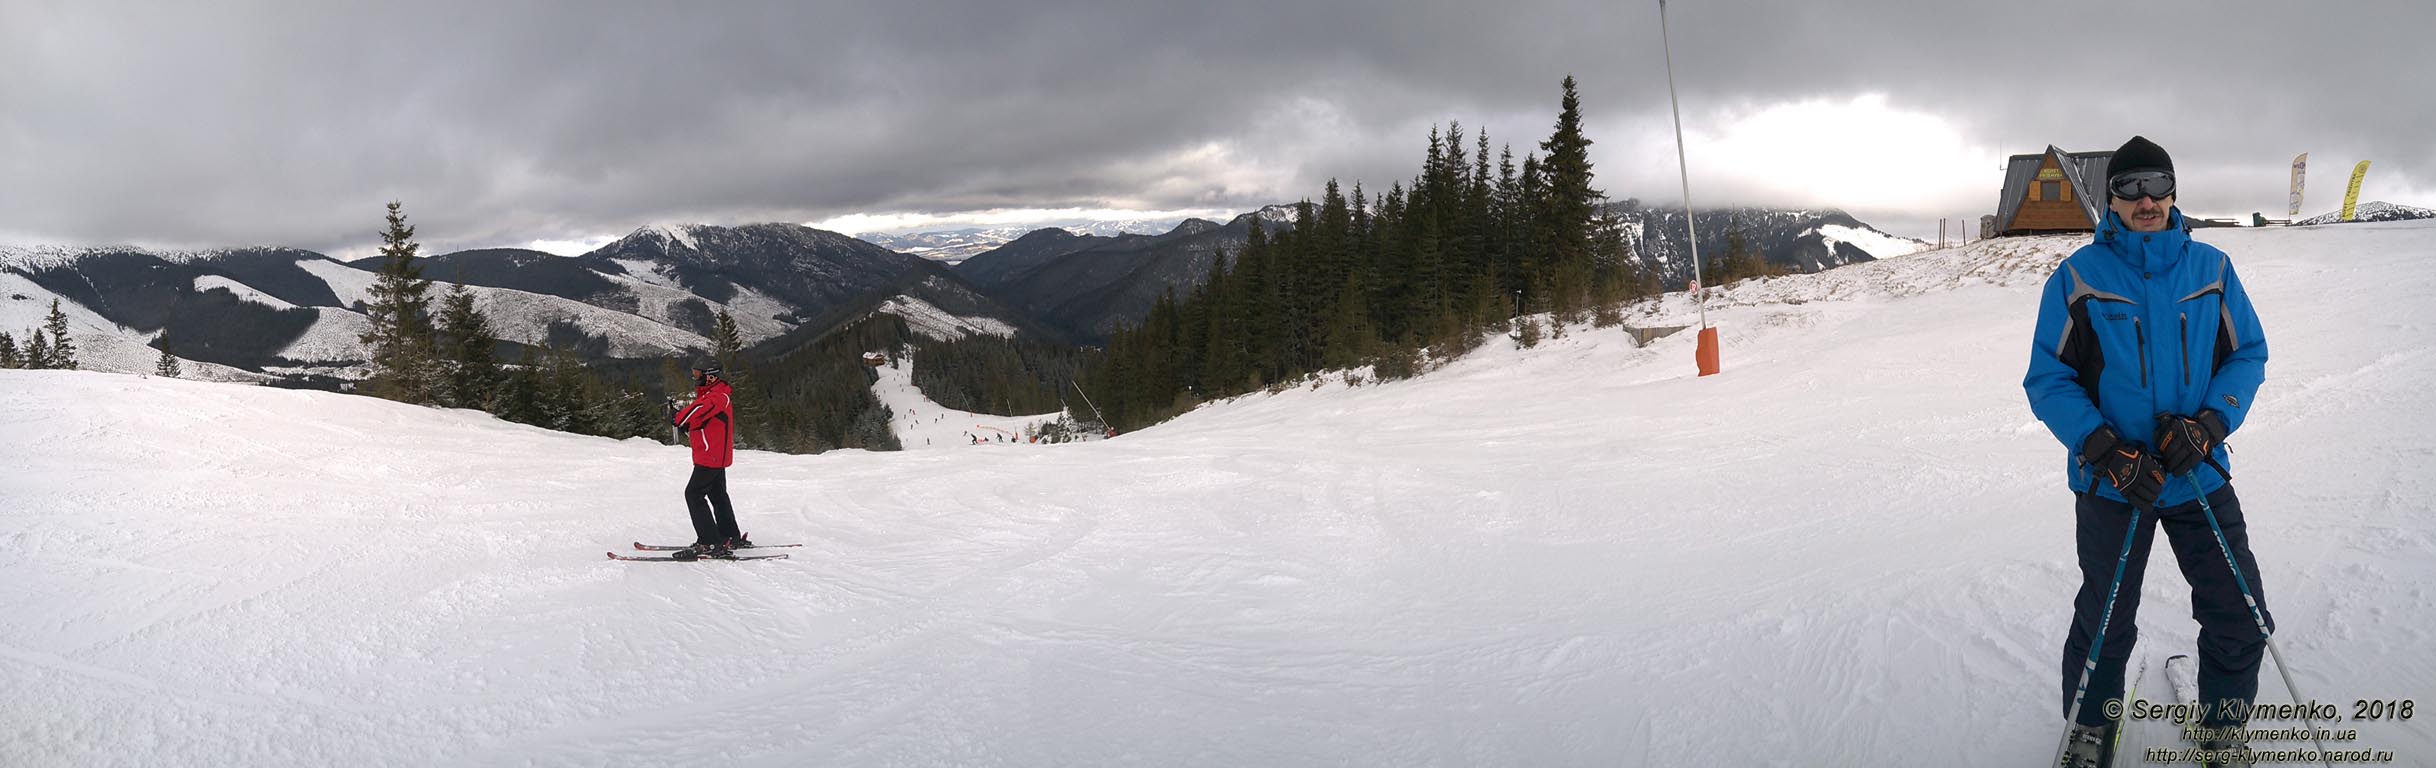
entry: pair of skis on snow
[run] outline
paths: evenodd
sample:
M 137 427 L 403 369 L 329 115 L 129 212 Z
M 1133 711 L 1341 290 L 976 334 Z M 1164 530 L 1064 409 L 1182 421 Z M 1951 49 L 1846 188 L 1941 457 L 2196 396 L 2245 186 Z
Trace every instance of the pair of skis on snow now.
M 2184 654 L 2176 654 L 2167 658 L 2163 665 L 2163 672 L 2175 702 L 2179 704 L 2190 704 L 2197 701 L 2196 674 L 2193 658 Z M 2143 765 L 2143 754 L 2152 744 L 2134 743 L 2131 756 L 2125 757 L 2124 736 L 2134 722 L 2127 713 L 2116 729 L 2114 741 L 2107 751 L 2111 754 L 2110 766 Z M 2148 657 L 2144 655 L 2137 671 L 2129 678 L 2124 697 L 2127 704 L 2138 701 L 2139 686 L 2146 676 Z
M 759 550 L 798 547 L 802 544 L 757 544 L 722 558 L 707 558 L 681 559 L 667 555 L 622 555 L 615 551 L 607 552 L 608 559 L 637 562 L 692 562 L 718 560 L 758 560 L 785 559 L 789 557 L 787 553 L 745 554 Z M 690 549 L 691 545 L 660 545 L 635 542 L 631 545 L 637 550 L 649 552 L 675 552 Z

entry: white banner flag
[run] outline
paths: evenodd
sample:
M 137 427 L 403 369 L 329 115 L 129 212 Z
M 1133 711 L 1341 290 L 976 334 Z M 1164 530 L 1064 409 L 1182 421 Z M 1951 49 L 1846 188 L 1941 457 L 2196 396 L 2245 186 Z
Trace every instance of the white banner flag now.
M 2297 217 L 2301 210 L 2307 153 L 2305 152 L 2296 156 L 2291 167 L 2291 178 L 2289 194 L 2289 205 L 2288 216 Z

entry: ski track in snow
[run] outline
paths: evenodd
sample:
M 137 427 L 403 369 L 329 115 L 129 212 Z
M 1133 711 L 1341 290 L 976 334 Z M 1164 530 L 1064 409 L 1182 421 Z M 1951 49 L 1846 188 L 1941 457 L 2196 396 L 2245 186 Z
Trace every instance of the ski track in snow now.
M 2074 238 L 2006 239 L 1719 289 L 1709 311 L 1724 337 L 1724 376 L 1693 378 L 1690 332 L 1636 348 L 1612 331 L 1577 327 L 1528 351 L 1499 340 L 1414 381 L 1299 386 L 1238 398 L 1114 440 L 1005 450 L 740 454 L 729 480 L 743 526 L 764 542 L 804 542 L 788 561 L 695 564 L 606 562 L 599 550 L 690 536 L 678 495 L 688 473 L 685 448 L 576 436 L 350 396 L 78 372 L 0 371 L 0 413 L 17 436 L 0 449 L 0 765 L 1694 765 L 2031 764 L 2051 754 L 2061 726 L 2053 691 L 2075 573 L 2062 450 L 2030 414 L 2019 385 L 2040 283 Z M 2201 233 L 2232 252 L 2276 345 L 2255 417 L 2231 440 L 2262 581 L 2303 694 L 2324 702 L 2436 697 L 2436 479 L 2436 389 L 2436 276 L 2424 267 L 2436 223 Z M 2139 648 L 2156 659 L 2192 643 L 2185 584 L 2161 545 L 2146 572 Z M 2436 756 L 2436 735 L 2420 720 L 2343 723 L 2406 764 Z M 1636 326 L 1689 323 L 1694 307 L 1680 295 L 1630 309 Z M 2287 701 L 2280 679 L 2264 670 L 2260 701 Z

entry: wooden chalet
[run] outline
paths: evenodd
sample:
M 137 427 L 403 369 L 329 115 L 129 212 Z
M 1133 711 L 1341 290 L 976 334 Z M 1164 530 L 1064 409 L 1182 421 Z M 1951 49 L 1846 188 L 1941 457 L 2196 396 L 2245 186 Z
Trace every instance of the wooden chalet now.
M 2105 212 L 2106 196 L 2104 189 L 2106 168 L 2113 151 L 2069 153 L 2050 145 L 2044 153 L 2013 155 L 2009 159 L 1993 228 L 1994 234 L 2006 236 L 2032 234 L 2093 232 Z

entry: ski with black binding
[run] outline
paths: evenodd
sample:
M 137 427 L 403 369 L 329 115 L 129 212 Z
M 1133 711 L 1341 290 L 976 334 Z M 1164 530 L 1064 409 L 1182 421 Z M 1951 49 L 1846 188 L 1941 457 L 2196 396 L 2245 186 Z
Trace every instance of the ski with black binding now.
M 689 549 L 692 545 L 670 545 L 648 544 L 640 542 L 634 542 L 633 547 L 638 550 L 645 551 L 676 551 Z M 789 543 L 787 544 L 758 544 L 748 547 L 741 548 L 737 551 L 799 547 L 804 546 L 799 543 Z
M 638 541 L 631 544 L 635 549 L 645 551 L 677 551 L 690 549 L 693 545 L 668 545 L 646 544 Z M 801 547 L 801 543 L 773 544 L 756 544 L 733 548 L 738 550 L 749 549 L 765 549 Z M 749 531 L 743 538 L 749 540 Z
M 750 560 L 785 559 L 790 555 L 783 553 L 767 554 L 733 555 L 722 557 L 710 557 L 683 559 L 671 556 L 642 556 L 622 555 L 614 551 L 606 552 L 609 559 L 622 561 L 645 562 L 707 562 L 727 560 L 743 561 Z

